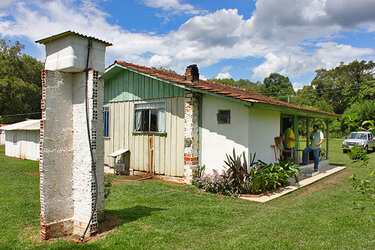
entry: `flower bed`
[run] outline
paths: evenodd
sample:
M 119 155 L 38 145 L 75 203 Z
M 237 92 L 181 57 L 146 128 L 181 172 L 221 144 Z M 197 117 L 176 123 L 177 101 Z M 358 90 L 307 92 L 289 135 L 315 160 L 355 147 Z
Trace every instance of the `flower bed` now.
M 279 163 L 273 163 L 269 164 L 259 161 L 255 162 L 255 154 L 250 156 L 250 161 L 248 164 L 244 153 L 238 156 L 235 154 L 235 150 L 233 150 L 233 156 L 227 155 L 227 159 L 225 163 L 228 169 L 219 175 L 215 170 L 213 174 L 204 174 L 204 167 L 199 168 L 195 173 L 193 180 L 193 185 L 212 193 L 230 194 L 236 196 L 243 194 L 250 194 L 254 195 L 263 194 L 281 187 L 288 186 L 290 178 L 294 178 L 298 186 L 298 175 L 301 171 L 296 164 L 290 161 L 279 161 Z

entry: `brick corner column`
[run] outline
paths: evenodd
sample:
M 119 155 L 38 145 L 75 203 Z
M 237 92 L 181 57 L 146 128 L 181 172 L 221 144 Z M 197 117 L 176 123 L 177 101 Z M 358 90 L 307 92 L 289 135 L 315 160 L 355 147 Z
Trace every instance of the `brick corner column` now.
M 198 166 L 199 144 L 199 132 L 198 134 L 199 127 L 198 123 L 199 115 L 199 103 L 197 98 L 193 92 L 186 90 L 185 93 L 185 118 L 184 125 L 185 123 L 184 134 L 184 175 L 185 183 L 191 184 L 192 180 L 192 176 L 194 171 Z

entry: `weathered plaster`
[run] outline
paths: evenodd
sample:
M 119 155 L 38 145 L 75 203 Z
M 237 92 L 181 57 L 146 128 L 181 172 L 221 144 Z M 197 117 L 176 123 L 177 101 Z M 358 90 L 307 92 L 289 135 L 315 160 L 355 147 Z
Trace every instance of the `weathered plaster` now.
M 95 187 L 91 165 L 91 157 L 89 147 L 86 124 L 85 97 L 85 73 L 68 73 L 53 71 L 46 71 L 43 80 L 41 136 L 40 186 L 41 192 L 41 230 L 43 238 L 57 237 L 66 234 L 82 234 L 90 218 L 94 204 L 95 194 Z M 103 94 L 103 80 L 98 80 L 97 71 L 90 71 L 88 83 L 89 123 L 91 136 L 98 183 L 98 191 L 97 212 L 102 212 L 104 208 L 104 187 L 102 114 L 97 111 L 101 110 Z M 88 234 L 89 236 L 97 231 L 97 214 L 95 212 Z

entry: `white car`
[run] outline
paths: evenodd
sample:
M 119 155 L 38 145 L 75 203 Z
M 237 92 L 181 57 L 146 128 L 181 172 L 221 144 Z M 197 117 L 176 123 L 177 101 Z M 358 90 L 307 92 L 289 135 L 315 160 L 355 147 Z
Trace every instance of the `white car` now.
M 369 132 L 361 131 L 359 132 L 354 132 L 350 133 L 348 137 L 344 140 L 342 144 L 343 152 L 346 153 L 346 151 L 351 149 L 354 145 L 357 145 L 364 148 L 367 152 L 370 147 L 374 152 L 375 148 L 375 139 L 372 132 Z

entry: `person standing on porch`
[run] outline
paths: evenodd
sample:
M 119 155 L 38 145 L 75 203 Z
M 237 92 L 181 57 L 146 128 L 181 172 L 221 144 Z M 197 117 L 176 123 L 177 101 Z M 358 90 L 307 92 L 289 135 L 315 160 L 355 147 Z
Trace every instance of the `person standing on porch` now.
M 285 139 L 284 140 L 285 151 L 283 153 L 285 158 L 287 159 L 291 159 L 293 155 L 295 145 L 295 141 L 298 141 L 298 139 L 295 139 L 295 136 L 293 130 L 294 126 L 293 123 L 289 122 L 288 125 L 288 127 L 284 132 Z
M 312 132 L 310 137 L 311 141 L 311 144 L 304 149 L 303 152 L 303 165 L 307 165 L 307 159 L 308 153 L 312 151 L 313 152 L 314 160 L 314 172 L 317 172 L 319 168 L 319 164 L 321 148 L 321 144 L 323 143 L 324 137 L 323 133 L 319 130 L 319 126 L 314 124 L 313 129 L 314 131 Z

